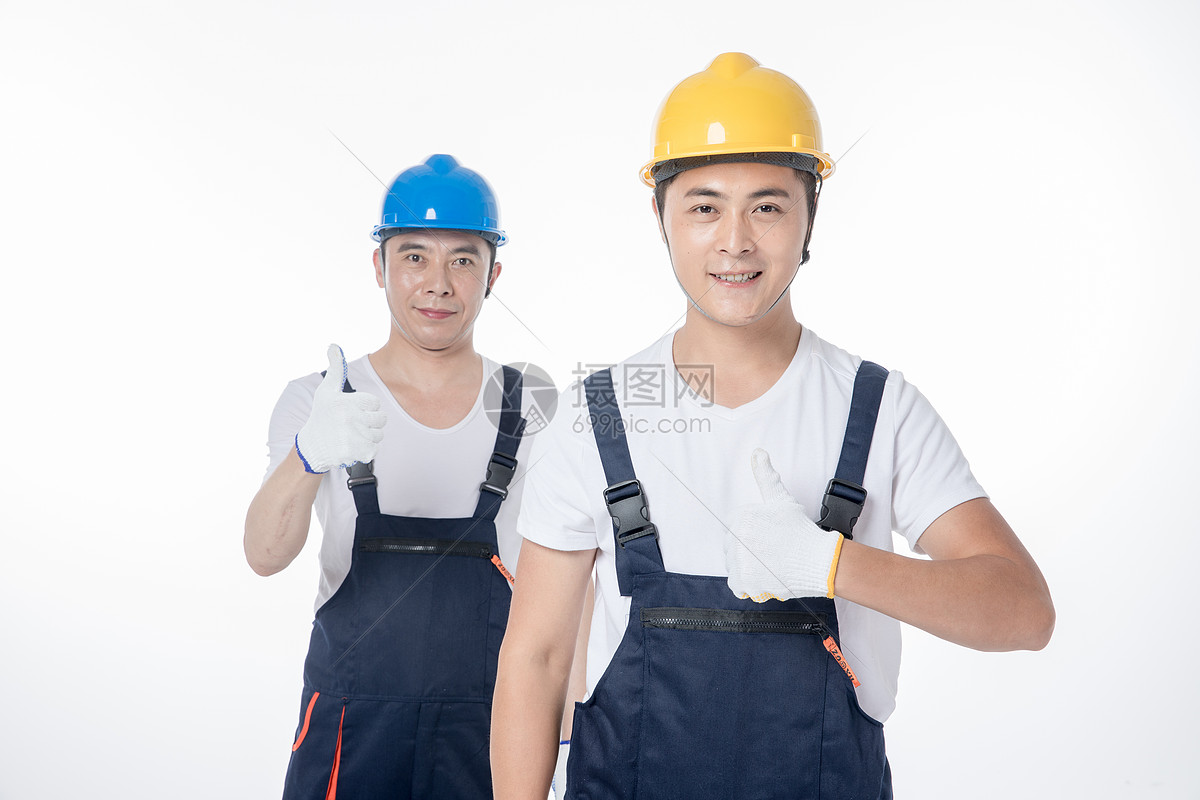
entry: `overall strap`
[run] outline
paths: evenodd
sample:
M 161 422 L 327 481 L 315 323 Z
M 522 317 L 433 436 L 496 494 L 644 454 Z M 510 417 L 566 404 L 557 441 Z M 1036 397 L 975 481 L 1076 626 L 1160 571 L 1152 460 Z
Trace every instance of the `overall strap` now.
M 376 479 L 373 473 L 373 461 L 371 462 L 357 462 L 345 468 L 348 476 L 347 485 L 352 492 L 358 515 L 379 514 L 379 508 L 376 485 Z M 354 393 L 354 389 L 346 376 L 341 390 L 345 393 Z M 323 370 L 322 376 L 326 375 Z
M 888 374 L 886 369 L 877 364 L 863 360 L 855 377 L 850 408 L 840 456 L 834 478 L 830 480 L 822 502 L 822 515 L 817 524 L 826 530 L 835 530 L 843 534 L 846 539 L 852 539 L 852 530 L 862 512 L 867 495 L 863 484 L 867 462 L 882 396 Z
M 494 520 L 501 503 L 508 495 L 507 488 L 518 464 L 515 457 L 526 423 L 520 415 L 522 384 L 522 374 L 512 367 L 503 366 L 504 388 L 497 437 L 485 480 L 480 486 L 481 494 L 474 514 L 475 518 Z M 379 512 L 376 478 L 373 473 L 373 462 L 360 462 L 347 467 L 347 485 L 353 494 L 357 511 L 360 515 Z M 354 391 L 347 378 L 343 386 L 345 393 Z
M 634 472 L 624 428 L 612 383 L 611 369 L 605 369 L 588 377 L 584 382 L 593 432 L 608 485 L 603 494 L 613 525 L 617 577 L 621 594 L 629 597 L 632 593 L 635 575 L 664 571 L 656 528 L 650 521 L 645 496 Z
M 494 451 L 489 461 L 485 479 L 480 485 L 480 497 L 473 516 L 477 519 L 494 520 L 502 502 L 508 497 L 508 487 L 514 475 L 518 463 L 516 457 L 525 426 L 525 419 L 521 417 L 521 406 L 523 377 L 521 372 L 507 365 L 503 367 L 504 383 L 502 405 Z

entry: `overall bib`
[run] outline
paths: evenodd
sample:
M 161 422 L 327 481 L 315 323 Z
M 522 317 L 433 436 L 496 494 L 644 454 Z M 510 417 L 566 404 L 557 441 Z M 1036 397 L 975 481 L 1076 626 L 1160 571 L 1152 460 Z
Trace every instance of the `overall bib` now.
M 350 570 L 341 586 L 316 613 L 305 669 L 301 716 L 285 783 L 284 800 L 330 800 L 342 798 L 490 798 L 492 794 L 488 742 L 492 698 L 499 651 L 509 612 L 511 589 L 499 560 L 495 518 L 517 464 L 515 458 L 524 425 L 520 416 L 521 373 L 504 366 L 504 396 L 497 439 L 473 517 L 448 519 L 382 515 L 371 465 L 356 464 L 348 469 L 357 515 Z
M 882 725 L 864 714 L 857 702 L 852 674 L 839 649 L 838 622 L 833 599 L 809 598 L 757 603 L 733 596 L 725 578 L 666 572 L 641 487 L 634 473 L 608 369 L 584 381 L 593 420 L 615 420 L 618 424 L 593 427 L 608 486 L 604 494 L 614 524 L 617 575 L 621 593 L 632 598 L 627 632 L 587 701 L 577 704 L 567 774 L 567 798 L 668 800 L 672 798 L 875 800 L 892 798 Z M 825 497 L 820 525 L 849 536 L 867 495 L 861 484 L 887 370 L 865 361 L 858 374 L 840 462 Z

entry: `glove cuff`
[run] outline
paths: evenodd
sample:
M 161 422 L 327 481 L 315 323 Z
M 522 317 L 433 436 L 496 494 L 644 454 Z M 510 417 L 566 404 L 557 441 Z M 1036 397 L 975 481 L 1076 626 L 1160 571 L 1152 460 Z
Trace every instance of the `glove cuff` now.
M 794 532 L 781 560 L 778 576 L 783 582 L 789 597 L 832 597 L 834 578 L 843 538 L 840 533 L 822 530 L 800 513 L 799 527 L 803 530 Z
M 551 786 L 555 798 L 566 798 L 566 785 L 567 779 L 566 775 L 567 761 L 569 756 L 570 744 L 570 740 L 560 740 L 554 773 Z
M 834 598 L 835 577 L 840 557 L 841 550 L 845 540 L 844 536 L 839 534 L 835 546 L 832 560 L 828 574 L 826 598 Z
M 295 438 L 295 444 L 294 444 L 297 454 L 301 461 L 306 472 L 310 474 L 325 474 L 329 470 L 317 470 L 313 468 L 305 457 L 300 448 L 299 437 L 299 432 Z

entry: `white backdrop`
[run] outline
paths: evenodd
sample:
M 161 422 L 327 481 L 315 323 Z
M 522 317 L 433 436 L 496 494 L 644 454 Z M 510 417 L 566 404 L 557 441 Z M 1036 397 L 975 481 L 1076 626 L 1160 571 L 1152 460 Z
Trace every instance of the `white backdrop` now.
M 684 311 L 636 173 L 649 155 L 651 117 L 668 88 L 724 50 L 742 50 L 803 83 L 821 113 L 828 150 L 838 158 L 865 132 L 825 187 L 810 262 L 793 286 L 797 317 L 833 342 L 906 373 L 949 421 L 980 478 L 1042 566 L 1058 604 L 1058 633 L 1043 653 L 976 654 L 908 629 L 898 709 L 887 730 L 899 797 L 1197 798 L 1198 637 L 1189 610 L 1199 548 L 1192 516 L 1200 337 L 1196 332 L 1198 71 L 1196 4 L 1176 2 L 717 3 L 388 3 L 77 3 L 0 5 L 2 334 L 6 344 L 0 615 L 0 798 L 277 797 L 292 737 L 316 579 L 314 536 L 294 566 L 269 580 L 254 576 L 241 556 L 242 517 L 264 471 L 267 416 L 286 380 L 322 368 L 330 340 L 357 356 L 382 344 L 388 322 L 368 259 L 383 181 L 434 152 L 451 152 L 495 185 L 512 242 L 501 251 L 506 270 L 476 332 L 479 348 L 500 361 L 533 360 L 564 385 L 577 364 L 618 361 L 668 329 Z

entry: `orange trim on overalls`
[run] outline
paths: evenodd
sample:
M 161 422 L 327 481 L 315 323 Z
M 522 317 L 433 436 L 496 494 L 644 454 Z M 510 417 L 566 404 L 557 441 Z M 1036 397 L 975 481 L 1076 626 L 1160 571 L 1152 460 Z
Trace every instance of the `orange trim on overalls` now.
M 294 753 L 301 745 L 308 731 L 312 712 L 316 701 L 321 693 L 315 691 L 307 706 L 303 724 L 297 738 L 292 747 Z
M 861 684 L 846 661 L 832 636 L 828 636 L 823 642 L 824 646 L 835 659 L 852 681 L 855 688 L 858 688 Z
M 515 584 L 514 578 L 503 564 L 498 555 L 493 555 L 490 560 L 507 580 L 511 584 Z
M 338 735 L 335 753 L 335 758 L 332 769 L 326 795 L 326 800 L 336 800 L 336 795 L 342 745 L 342 729 L 344 721 L 345 710 L 345 706 L 343 706 L 339 727 Z

